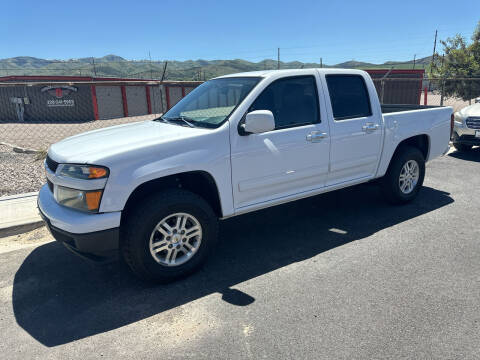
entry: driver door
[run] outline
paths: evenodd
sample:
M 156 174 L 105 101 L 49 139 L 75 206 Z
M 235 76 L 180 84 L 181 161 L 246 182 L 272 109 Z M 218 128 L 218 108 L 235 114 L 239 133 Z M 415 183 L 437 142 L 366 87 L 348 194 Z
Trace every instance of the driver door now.
M 329 168 L 330 139 L 326 114 L 319 105 L 318 87 L 319 79 L 312 71 L 312 75 L 281 78 L 268 85 L 252 104 L 248 111 L 261 110 L 271 110 L 275 119 L 275 130 L 264 133 L 232 136 L 231 161 L 234 205 L 237 212 L 249 207 L 259 207 L 270 201 L 279 201 L 293 195 L 322 188 L 325 184 Z

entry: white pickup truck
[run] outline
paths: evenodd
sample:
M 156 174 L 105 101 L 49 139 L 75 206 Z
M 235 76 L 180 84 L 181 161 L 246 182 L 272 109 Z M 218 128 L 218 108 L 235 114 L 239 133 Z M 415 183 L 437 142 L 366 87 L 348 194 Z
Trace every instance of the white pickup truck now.
M 38 207 L 53 236 L 77 254 L 95 260 L 102 260 L 119 253 L 136 275 L 148 280 L 167 281 L 189 274 L 200 266 L 215 245 L 219 220 L 279 204 L 378 179 L 388 200 L 394 203 L 406 203 L 416 196 L 424 180 L 426 162 L 447 152 L 453 124 L 451 107 L 432 108 L 413 105 L 380 105 L 372 79 L 363 70 L 303 69 L 241 73 L 219 77 L 203 83 L 162 116 L 154 120 L 123 125 L 88 132 L 62 140 L 49 148 L 45 164 L 47 183 L 40 189 Z

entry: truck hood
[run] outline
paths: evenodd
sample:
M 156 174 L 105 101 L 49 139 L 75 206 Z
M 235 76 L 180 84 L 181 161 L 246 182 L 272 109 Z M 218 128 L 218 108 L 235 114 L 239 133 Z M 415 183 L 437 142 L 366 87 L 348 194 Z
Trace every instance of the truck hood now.
M 65 139 L 52 145 L 49 149 L 48 153 L 51 158 L 58 162 L 73 163 L 89 163 L 102 165 L 102 161 L 111 157 L 122 153 L 133 152 L 140 149 L 159 146 L 166 143 L 182 141 L 208 133 L 210 129 L 184 127 L 179 125 L 162 123 L 157 121 L 145 121 L 104 128 L 83 133 Z
M 460 110 L 459 112 L 463 117 L 474 116 L 480 116 L 480 103 L 476 103 L 466 107 Z

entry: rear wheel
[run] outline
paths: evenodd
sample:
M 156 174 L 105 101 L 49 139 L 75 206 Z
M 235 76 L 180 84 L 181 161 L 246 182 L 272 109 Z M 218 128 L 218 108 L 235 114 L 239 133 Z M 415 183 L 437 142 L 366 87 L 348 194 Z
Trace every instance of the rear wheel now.
M 453 145 L 457 151 L 462 152 L 470 151 L 471 150 L 473 146 L 472 145 L 468 145 L 454 142 Z
M 425 172 L 425 160 L 420 150 L 414 147 L 406 146 L 399 150 L 392 160 L 386 174 L 382 180 L 382 189 L 388 201 L 394 204 L 399 204 L 406 203 L 414 199 L 417 195 L 419 190 L 423 184 Z
M 134 273 L 141 278 L 149 281 L 168 282 L 190 274 L 201 266 L 214 246 L 217 239 L 218 227 L 218 221 L 209 204 L 199 196 L 188 191 L 177 189 L 172 189 L 157 194 L 141 203 L 129 214 L 124 227 L 121 248 L 123 257 Z

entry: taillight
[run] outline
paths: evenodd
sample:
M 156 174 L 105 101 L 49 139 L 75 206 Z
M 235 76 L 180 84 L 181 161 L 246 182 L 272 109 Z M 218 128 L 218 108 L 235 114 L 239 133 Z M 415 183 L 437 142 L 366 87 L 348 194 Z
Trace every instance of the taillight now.
M 454 123 L 454 114 L 452 113 L 451 117 L 450 132 L 450 137 L 451 139 L 453 135 Z

